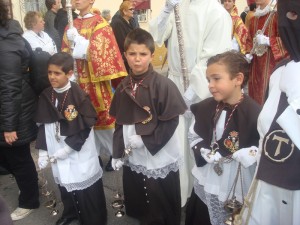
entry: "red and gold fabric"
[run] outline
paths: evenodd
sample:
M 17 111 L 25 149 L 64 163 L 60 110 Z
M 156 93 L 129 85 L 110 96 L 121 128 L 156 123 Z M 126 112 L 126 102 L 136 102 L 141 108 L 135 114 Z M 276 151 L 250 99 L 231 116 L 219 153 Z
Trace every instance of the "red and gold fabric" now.
M 87 52 L 87 60 L 79 59 L 76 60 L 76 64 L 78 76 L 78 82 L 81 88 L 87 93 L 88 93 L 97 112 L 98 116 L 98 120 L 95 129 L 109 129 L 114 127 L 114 119 L 110 117 L 108 112 L 109 110 L 113 94 L 111 84 L 111 80 L 120 78 L 126 76 L 127 74 L 119 49 L 111 28 L 109 25 L 100 15 L 94 14 L 95 15 L 84 18 L 78 18 L 74 20 L 74 26 L 78 31 L 79 34 L 89 40 L 89 46 Z M 63 38 L 62 47 L 62 51 L 66 52 L 70 52 L 70 48 L 66 33 L 65 33 Z
M 248 30 L 242 20 L 238 14 L 238 11 L 236 6 L 234 6 L 230 13 L 232 20 L 233 27 L 232 32 L 232 39 L 234 36 L 239 45 L 241 54 L 245 54 L 246 52 L 246 41 L 248 34 Z
M 248 85 L 249 95 L 261 105 L 264 103 L 265 97 L 266 92 L 270 76 L 277 62 L 278 62 L 289 55 L 283 46 L 282 42 L 279 36 L 277 19 L 279 18 L 276 12 L 272 15 L 264 34 L 265 36 L 269 37 L 270 42 L 270 46 L 265 54 L 261 56 L 254 55 L 252 60 L 250 70 L 249 81 Z M 250 52 L 253 46 L 253 39 L 257 31 L 262 29 L 270 13 L 260 17 L 253 17 L 250 23 L 249 30 L 249 34 L 247 40 L 247 52 Z

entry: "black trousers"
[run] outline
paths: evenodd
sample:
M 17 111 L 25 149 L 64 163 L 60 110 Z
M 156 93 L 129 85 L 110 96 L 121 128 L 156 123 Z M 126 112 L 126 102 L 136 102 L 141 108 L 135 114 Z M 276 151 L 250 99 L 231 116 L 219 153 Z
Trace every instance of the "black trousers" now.
M 187 204 L 186 210 L 186 214 L 185 225 L 211 225 L 210 220 L 208 209 L 205 203 L 198 197 L 193 188 L 191 195 L 191 196 Z
M 35 165 L 30 152 L 30 144 L 26 144 L 21 146 L 3 147 L 0 148 L 0 164 L 10 172 L 15 178 L 20 191 L 19 200 L 19 207 L 23 208 L 32 209 L 39 207 L 39 196 L 38 181 L 38 177 Z
M 102 179 L 100 179 L 91 186 L 85 189 L 68 192 L 65 187 L 58 185 L 61 195 L 61 199 L 64 206 L 64 210 L 61 217 L 68 218 L 78 218 L 81 225 L 106 225 L 107 221 L 107 215 L 106 202 L 103 187 Z
M 149 178 L 141 173 L 137 173 L 131 170 L 129 166 L 123 166 L 123 183 L 126 213 L 127 215 L 139 219 L 142 225 L 179 225 L 181 217 L 181 203 L 180 190 L 179 171 L 175 172 L 171 171 L 165 178 Z

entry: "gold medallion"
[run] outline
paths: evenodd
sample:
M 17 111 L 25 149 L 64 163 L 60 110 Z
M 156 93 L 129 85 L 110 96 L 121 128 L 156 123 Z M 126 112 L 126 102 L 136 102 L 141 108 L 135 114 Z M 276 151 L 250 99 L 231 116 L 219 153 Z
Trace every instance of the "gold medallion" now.
M 78 115 L 78 111 L 76 110 L 74 105 L 68 105 L 65 111 L 64 112 L 65 118 L 69 121 L 71 121 L 75 119 Z

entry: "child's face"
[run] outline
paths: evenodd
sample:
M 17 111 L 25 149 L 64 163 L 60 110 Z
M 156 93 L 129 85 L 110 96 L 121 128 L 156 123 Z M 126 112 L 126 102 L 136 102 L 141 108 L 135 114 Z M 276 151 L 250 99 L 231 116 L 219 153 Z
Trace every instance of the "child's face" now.
M 48 78 L 52 87 L 55 88 L 61 88 L 66 86 L 69 80 L 69 79 L 72 75 L 72 70 L 67 73 L 67 74 L 63 71 L 61 66 L 57 66 L 57 65 L 50 64 L 48 67 Z
M 134 75 L 140 75 L 144 73 L 148 70 L 149 65 L 151 62 L 153 58 L 153 54 L 151 54 L 151 51 L 143 44 L 130 44 L 126 52 L 125 51 L 125 56 L 130 67 Z
M 238 102 L 241 96 L 241 87 L 244 77 L 243 73 L 238 73 L 236 77 L 232 78 L 228 70 L 226 65 L 218 63 L 215 63 L 208 66 L 206 71 L 206 75 L 209 85 L 209 89 L 215 100 L 219 102 L 221 101 L 225 103 L 234 104 Z

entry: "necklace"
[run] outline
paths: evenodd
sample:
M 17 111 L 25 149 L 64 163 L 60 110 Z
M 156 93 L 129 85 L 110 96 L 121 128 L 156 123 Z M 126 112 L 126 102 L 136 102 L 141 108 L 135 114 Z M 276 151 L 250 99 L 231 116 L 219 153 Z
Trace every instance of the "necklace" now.
M 60 142 L 60 124 L 57 120 L 55 123 L 55 139 L 58 141 L 56 142 Z M 60 115 L 62 113 L 65 102 L 69 91 L 69 89 L 68 89 L 65 94 L 61 105 L 59 111 Z M 54 89 L 52 89 L 51 97 L 51 101 L 56 108 L 56 105 L 57 107 L 55 99 L 56 100 L 58 100 L 54 98 Z
M 214 120 L 214 131 L 213 129 L 214 135 L 214 140 L 211 145 L 211 152 L 207 154 L 207 156 L 208 158 L 215 154 L 219 149 L 219 145 L 217 141 L 216 128 L 216 127 L 220 112 L 220 110 L 224 108 L 223 106 L 222 108 L 219 102 L 218 105 L 217 104 Z M 230 154 L 229 156 L 223 157 L 214 165 L 214 171 L 216 172 L 218 176 L 222 175 L 223 172 L 222 163 L 229 163 L 233 160 L 232 159 Z M 234 106 L 225 124 L 223 131 L 223 134 L 226 129 L 228 125 L 232 118 L 233 114 L 243 99 L 243 93 L 239 101 Z
M 146 77 L 145 77 L 138 82 L 136 83 L 134 83 L 132 77 L 130 77 L 131 90 L 131 94 L 133 98 L 135 98 L 138 87 L 140 86 Z

